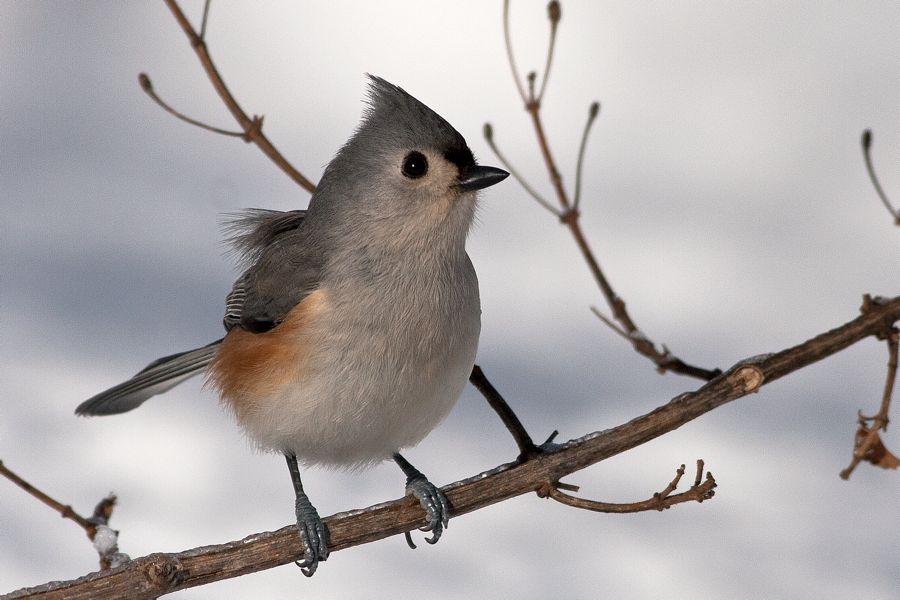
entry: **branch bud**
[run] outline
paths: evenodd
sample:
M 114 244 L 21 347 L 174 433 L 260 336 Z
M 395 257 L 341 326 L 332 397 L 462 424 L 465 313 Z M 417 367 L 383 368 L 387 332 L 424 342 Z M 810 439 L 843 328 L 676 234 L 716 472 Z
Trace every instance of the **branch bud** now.
M 139 79 L 139 83 L 142 89 L 146 92 L 152 92 L 153 90 L 152 83 L 148 75 L 144 73 L 140 73 L 138 79 Z
M 549 2 L 547 7 L 549 20 L 554 25 L 560 21 L 561 17 L 561 5 L 557 0 L 553 0 Z

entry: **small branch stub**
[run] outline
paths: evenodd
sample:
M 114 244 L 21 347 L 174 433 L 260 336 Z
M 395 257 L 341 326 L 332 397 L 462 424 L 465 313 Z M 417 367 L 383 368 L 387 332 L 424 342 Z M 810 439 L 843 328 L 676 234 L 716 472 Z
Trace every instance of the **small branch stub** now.
M 752 365 L 750 366 L 743 366 L 734 374 L 735 378 L 741 381 L 744 391 L 748 393 L 756 393 L 764 383 L 765 377 L 761 369 Z

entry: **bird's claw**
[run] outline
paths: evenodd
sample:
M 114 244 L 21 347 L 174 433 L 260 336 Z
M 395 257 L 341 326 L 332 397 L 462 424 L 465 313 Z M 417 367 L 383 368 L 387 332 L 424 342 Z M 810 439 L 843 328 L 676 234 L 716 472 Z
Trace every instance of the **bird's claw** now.
M 430 544 L 435 544 L 440 538 L 444 529 L 448 528 L 450 509 L 448 501 L 442 491 L 423 476 L 419 475 L 408 479 L 406 486 L 406 493 L 418 499 L 426 514 L 428 524 L 420 528 L 420 531 L 431 531 L 433 536 L 424 538 Z M 410 535 L 406 531 L 406 539 L 411 548 L 415 548 Z
M 310 577 L 315 573 L 319 562 L 327 560 L 329 554 L 327 530 L 315 507 L 305 498 L 298 498 L 296 504 L 297 526 L 299 535 L 304 551 L 303 561 L 294 561 L 305 576 Z

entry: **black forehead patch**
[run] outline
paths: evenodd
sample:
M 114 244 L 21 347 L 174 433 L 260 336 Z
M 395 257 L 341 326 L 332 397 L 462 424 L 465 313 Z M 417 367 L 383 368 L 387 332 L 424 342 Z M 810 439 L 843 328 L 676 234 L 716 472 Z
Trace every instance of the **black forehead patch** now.
M 475 160 L 472 151 L 466 146 L 448 150 L 444 153 L 444 157 L 450 162 L 456 165 L 460 170 L 475 165 Z

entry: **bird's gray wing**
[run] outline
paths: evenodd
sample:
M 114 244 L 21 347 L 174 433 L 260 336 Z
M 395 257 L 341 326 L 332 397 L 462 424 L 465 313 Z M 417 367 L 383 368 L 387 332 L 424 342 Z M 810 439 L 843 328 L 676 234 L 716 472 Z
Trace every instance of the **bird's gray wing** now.
M 252 332 L 265 332 L 277 326 L 291 309 L 319 286 L 324 259 L 316 246 L 310 243 L 301 226 L 307 211 L 290 211 L 286 212 L 258 209 L 250 209 L 235 216 L 226 226 L 233 249 L 238 253 L 246 267 L 226 298 L 225 314 L 223 322 L 227 331 L 237 326 Z
M 252 209 L 236 215 L 226 226 L 231 244 L 247 267 L 226 299 L 225 325 L 227 330 L 237 325 L 252 331 L 265 331 L 274 327 L 295 304 L 317 287 L 319 274 L 315 252 L 304 251 L 297 231 L 305 215 L 305 211 L 282 212 L 259 209 Z M 206 346 L 157 359 L 128 380 L 94 396 L 78 406 L 75 413 L 82 415 L 105 415 L 121 413 L 134 409 L 152 396 L 165 392 L 202 371 L 213 358 L 222 340 L 218 340 Z
M 89 416 L 117 414 L 132 410 L 154 395 L 165 392 L 202 371 L 214 355 L 221 339 L 200 348 L 160 358 L 152 362 L 130 379 L 98 394 L 80 404 L 76 409 L 76 414 Z

